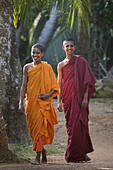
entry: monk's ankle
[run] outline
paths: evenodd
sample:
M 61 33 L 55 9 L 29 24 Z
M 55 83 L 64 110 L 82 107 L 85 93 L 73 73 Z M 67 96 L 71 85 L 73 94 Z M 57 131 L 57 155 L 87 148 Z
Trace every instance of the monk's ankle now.
M 36 152 L 36 156 L 35 161 L 40 164 L 40 156 L 41 152 Z
M 89 158 L 87 154 L 85 156 L 86 162 L 91 160 L 91 158 Z
M 42 161 L 40 162 L 44 163 L 47 163 L 47 159 L 46 155 L 47 151 L 43 148 L 42 153 Z
M 36 152 L 36 156 L 34 162 L 31 163 L 38 165 L 39 163 L 40 165 L 40 153 L 42 152 Z
M 35 159 L 32 163 L 32 164 L 37 165 L 41 164 L 40 163 L 40 153 L 42 152 L 37 152 L 36 155 Z

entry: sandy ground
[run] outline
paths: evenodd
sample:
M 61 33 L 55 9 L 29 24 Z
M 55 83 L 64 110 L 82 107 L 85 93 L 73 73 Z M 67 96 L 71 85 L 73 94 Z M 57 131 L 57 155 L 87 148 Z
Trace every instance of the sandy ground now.
M 63 111 L 62 113 L 57 112 L 58 120 L 58 125 L 55 126 L 55 137 L 52 146 L 55 146 L 60 152 L 60 153 L 52 155 L 48 155 L 48 164 L 34 165 L 29 164 L 31 163 L 17 164 L 0 165 L 0 170 L 2 169 L 9 170 L 33 170 L 38 169 L 38 170 L 42 169 L 55 170 L 59 169 L 62 170 L 70 170 L 74 169 L 79 170 L 113 170 L 113 110 L 109 107 L 107 103 L 101 103 L 96 101 L 92 103 L 91 99 L 90 106 L 90 114 L 89 119 L 90 119 L 89 123 L 90 135 L 93 143 L 94 151 L 95 152 L 88 154 L 91 159 L 91 161 L 87 163 L 66 163 L 65 158 L 64 160 L 65 151 L 67 143 L 67 135 L 65 125 L 65 119 Z M 53 102 L 56 109 L 57 104 L 55 98 Z

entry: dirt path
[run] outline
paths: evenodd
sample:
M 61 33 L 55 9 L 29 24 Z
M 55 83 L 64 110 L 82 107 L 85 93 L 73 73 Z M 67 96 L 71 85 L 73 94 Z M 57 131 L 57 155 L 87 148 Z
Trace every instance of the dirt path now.
M 65 126 L 65 122 L 64 113 L 61 113 L 57 112 L 59 125 L 55 126 L 55 137 L 52 146 L 55 146 L 60 152 L 60 154 L 52 155 L 48 156 L 48 163 L 49 164 L 36 166 L 29 163 L 20 164 L 0 165 L 0 170 L 2 169 L 9 170 L 33 170 L 38 169 L 38 170 L 42 169 L 55 170 L 59 169 L 62 170 L 70 170 L 74 169 L 79 170 L 113 170 L 113 110 L 109 107 L 107 103 L 101 103 L 96 101 L 94 102 L 93 103 L 91 99 L 90 106 L 90 119 L 89 124 L 90 134 L 93 144 L 94 148 L 94 152 L 88 155 L 92 158 L 91 162 L 87 163 L 66 163 L 65 158 L 64 160 L 65 151 L 67 143 L 67 135 Z M 54 100 L 54 106 L 56 107 L 57 105 L 56 100 Z

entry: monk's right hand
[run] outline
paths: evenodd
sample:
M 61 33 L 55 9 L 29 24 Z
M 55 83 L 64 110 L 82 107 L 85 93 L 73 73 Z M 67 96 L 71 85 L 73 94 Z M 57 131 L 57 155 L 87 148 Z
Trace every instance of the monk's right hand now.
M 57 109 L 60 111 L 58 112 L 62 112 L 63 111 L 61 102 L 59 105 L 58 103 Z
M 19 111 L 21 114 L 25 114 L 25 110 L 24 105 L 19 103 Z

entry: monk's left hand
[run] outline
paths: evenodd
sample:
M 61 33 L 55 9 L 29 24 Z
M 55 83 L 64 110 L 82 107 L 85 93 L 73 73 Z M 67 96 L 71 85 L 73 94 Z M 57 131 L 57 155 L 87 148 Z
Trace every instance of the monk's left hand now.
M 50 97 L 49 94 L 39 94 L 38 97 L 40 99 L 45 100 Z
M 84 97 L 82 102 L 81 109 L 86 109 L 86 108 L 88 105 L 88 99 L 85 97 Z

